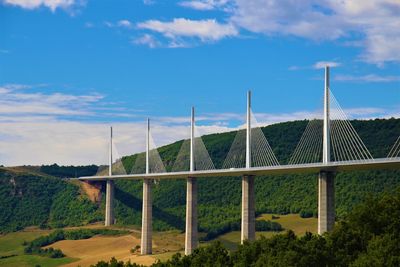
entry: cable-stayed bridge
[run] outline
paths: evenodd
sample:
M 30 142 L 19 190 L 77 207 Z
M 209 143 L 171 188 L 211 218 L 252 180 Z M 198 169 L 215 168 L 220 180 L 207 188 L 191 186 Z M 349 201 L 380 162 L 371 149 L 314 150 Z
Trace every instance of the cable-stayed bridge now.
M 197 178 L 208 177 L 242 176 L 242 211 L 241 240 L 255 240 L 255 203 L 254 180 L 257 175 L 297 174 L 306 173 L 318 173 L 318 233 L 322 234 L 332 229 L 335 221 L 334 198 L 334 180 L 336 172 L 356 170 L 400 169 L 400 136 L 393 145 L 386 158 L 374 159 L 368 149 L 359 136 L 330 90 L 329 77 L 329 67 L 325 67 L 324 105 L 322 113 L 309 121 L 287 165 L 281 165 L 258 124 L 251 109 L 251 93 L 248 92 L 247 103 L 246 128 L 238 131 L 234 139 L 221 169 L 216 169 L 200 136 L 196 135 L 194 108 L 192 108 L 190 132 L 190 139 L 184 141 L 176 158 L 172 171 L 167 172 L 151 135 L 150 120 L 147 121 L 146 153 L 138 154 L 131 170 L 126 171 L 120 157 L 115 155 L 116 150 L 112 140 L 112 128 L 111 130 L 109 164 L 107 170 L 102 170 L 95 176 L 77 178 L 88 181 L 106 181 L 106 215 L 105 222 L 106 226 L 113 224 L 114 220 L 113 208 L 114 180 L 119 179 L 143 179 L 143 197 L 141 254 L 152 254 L 152 188 L 153 180 L 166 179 L 187 179 L 185 254 L 191 254 L 198 244 L 197 199 Z

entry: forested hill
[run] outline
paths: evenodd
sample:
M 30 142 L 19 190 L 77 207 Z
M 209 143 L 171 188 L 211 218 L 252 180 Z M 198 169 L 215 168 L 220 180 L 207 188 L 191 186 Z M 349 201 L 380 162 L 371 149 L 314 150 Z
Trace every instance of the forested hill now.
M 29 172 L 24 169 L 20 171 L 0 168 L 0 231 L 17 229 L 29 225 L 41 225 L 59 226 L 85 223 L 103 219 L 103 202 L 99 204 L 91 203 L 82 193 L 76 184 L 53 177 L 73 177 L 80 173 L 90 174 L 95 172 L 95 165 L 86 168 L 62 167 L 53 165 L 35 169 Z M 280 176 L 256 177 L 256 213 L 272 212 L 277 213 L 299 213 L 316 215 L 317 201 L 317 175 L 288 175 Z M 199 179 L 199 216 L 200 230 L 207 232 L 219 232 L 224 229 L 229 229 L 240 220 L 240 212 L 241 190 L 240 177 L 225 178 Z M 373 193 L 394 189 L 400 185 L 400 171 L 375 171 L 373 172 L 356 172 L 338 173 L 336 180 L 336 208 L 339 218 L 345 214 L 368 193 Z M 185 180 L 180 180 L 158 181 L 154 187 L 154 229 L 159 230 L 175 228 L 184 229 L 185 199 Z M 374 157 L 385 157 L 400 134 L 400 119 L 383 120 L 379 119 L 366 121 L 352 121 L 352 124 Z M 308 122 L 304 121 L 294 121 L 267 126 L 262 129 L 281 164 L 285 164 L 294 150 Z M 141 201 L 142 181 L 116 181 L 116 219 L 118 224 L 130 224 L 141 225 Z M 203 136 L 204 143 L 216 167 L 220 169 L 237 132 L 230 132 Z M 160 155 L 167 169 L 171 170 L 183 141 L 175 143 L 159 148 Z M 131 170 L 138 155 L 123 158 L 125 169 Z
M 78 186 L 64 181 L 58 178 L 42 174 L 35 168 L 30 167 L 6 168 L 0 167 L 0 233 L 19 230 L 25 227 L 34 225 L 44 227 L 61 227 L 69 225 L 79 225 L 101 220 L 103 218 L 102 212 L 97 205 L 89 201 L 89 199 L 81 194 Z

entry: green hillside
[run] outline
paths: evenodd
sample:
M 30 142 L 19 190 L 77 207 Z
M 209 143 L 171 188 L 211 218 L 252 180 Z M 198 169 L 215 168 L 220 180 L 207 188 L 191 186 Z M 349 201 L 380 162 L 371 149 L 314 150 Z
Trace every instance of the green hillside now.
M 27 226 L 36 225 L 56 227 L 60 227 L 68 225 L 78 225 L 102 219 L 101 212 L 96 205 L 80 194 L 78 186 L 68 183 L 57 178 L 33 172 L 26 168 L 12 169 L 0 168 L 0 233 L 19 230 Z
M 0 202 L 2 206 L 0 210 L 0 231 L 19 229 L 23 226 L 45 224 L 53 226 L 76 225 L 103 219 L 103 204 L 93 204 L 79 192 L 79 187 L 63 180 L 39 173 L 47 172 L 51 175 L 66 177 L 74 177 L 76 173 L 90 173 L 95 171 L 92 165 L 86 169 L 81 167 L 77 170 L 71 167 L 60 169 L 61 167 L 52 165 L 32 172 L 0 169 Z M 288 175 L 284 176 L 256 177 L 256 213 L 298 213 L 316 215 L 317 205 L 317 175 Z M 199 179 L 199 226 L 201 231 L 217 233 L 226 231 L 239 222 L 240 218 L 241 190 L 241 177 L 222 178 Z M 376 193 L 394 189 L 400 185 L 400 171 L 390 171 L 356 172 L 338 173 L 336 180 L 336 213 L 340 218 L 369 193 Z M 154 187 L 154 206 L 153 213 L 155 230 L 164 230 L 173 228 L 184 229 L 186 185 L 184 180 L 158 181 Z M 352 121 L 353 125 L 375 158 L 385 157 L 400 133 L 400 119 Z M 141 206 L 142 182 L 118 180 L 116 184 L 116 202 L 115 209 L 117 224 L 131 224 L 141 226 Z M 281 164 L 285 164 L 296 146 L 307 124 L 307 121 L 296 121 L 272 125 L 262 129 Z M 203 136 L 203 140 L 216 167 L 220 168 L 228 152 L 236 132 Z M 183 141 L 175 143 L 159 148 L 160 155 L 168 170 L 171 170 Z M 124 165 L 127 170 L 131 169 L 138 155 L 123 158 Z

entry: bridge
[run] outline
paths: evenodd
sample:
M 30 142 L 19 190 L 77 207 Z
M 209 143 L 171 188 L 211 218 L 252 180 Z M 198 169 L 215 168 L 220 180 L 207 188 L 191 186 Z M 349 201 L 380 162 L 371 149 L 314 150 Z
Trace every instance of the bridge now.
M 247 103 L 246 129 L 238 132 L 221 170 L 215 168 L 206 149 L 200 138 L 195 138 L 195 123 L 194 108 L 192 108 L 190 138 L 187 143 L 189 152 L 188 170 L 182 170 L 166 172 L 156 148 L 151 150 L 150 120 L 147 120 L 147 128 L 146 149 L 143 172 L 126 174 L 114 170 L 123 162 L 113 162 L 113 156 L 112 127 L 111 130 L 109 163 L 108 174 L 77 178 L 84 181 L 106 181 L 106 202 L 105 225 L 109 226 L 114 223 L 113 205 L 114 193 L 114 180 L 123 179 L 143 180 L 142 234 L 141 239 L 141 254 L 152 254 L 152 188 L 153 180 L 172 179 L 187 179 L 186 210 L 185 255 L 191 254 L 198 245 L 197 178 L 238 176 L 242 176 L 241 242 L 247 240 L 251 241 L 255 239 L 255 195 L 254 184 L 255 176 L 265 175 L 298 174 L 314 173 L 318 175 L 318 233 L 322 234 L 333 229 L 335 221 L 334 179 L 337 172 L 356 170 L 400 169 L 400 136 L 396 141 L 386 158 L 374 159 L 355 130 L 349 122 L 343 111 L 331 93 L 329 81 L 329 67 L 325 67 L 324 101 L 323 118 L 314 120 L 310 120 L 300 140 L 287 165 L 280 165 L 260 128 L 252 128 L 251 92 L 248 92 Z M 240 143 L 241 136 L 244 141 Z

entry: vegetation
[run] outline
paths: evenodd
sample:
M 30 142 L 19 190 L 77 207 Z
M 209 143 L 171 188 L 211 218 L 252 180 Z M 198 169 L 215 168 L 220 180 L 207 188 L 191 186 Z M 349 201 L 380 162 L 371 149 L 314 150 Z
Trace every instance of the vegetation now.
M 110 235 L 108 236 L 126 234 L 129 232 L 127 231 L 107 229 L 80 229 L 78 230 L 71 230 L 67 231 L 63 230 L 57 230 L 50 234 L 46 236 L 41 236 L 26 244 L 24 251 L 27 254 L 32 254 L 50 257 L 53 258 L 61 258 L 65 256 L 60 249 L 47 248 L 42 248 L 42 247 L 50 245 L 58 241 L 65 240 L 74 240 L 87 239 L 96 235 Z
M 75 260 L 68 257 L 58 258 L 54 258 L 39 256 L 40 255 L 25 254 L 24 249 L 27 243 L 41 236 L 49 234 L 51 232 L 48 230 L 32 229 L 27 229 L 27 230 L 0 235 L 0 266 L 15 267 L 48 266 L 57 266 L 69 263 Z
M 0 232 L 15 231 L 31 225 L 40 225 L 44 227 L 55 227 L 74 226 L 104 220 L 104 196 L 101 203 L 93 203 L 81 193 L 79 187 L 66 181 L 43 174 L 11 171 L 0 167 L 0 202 L 3 206 L 0 210 Z M 316 175 L 286 175 L 284 176 L 261 176 L 256 178 L 256 214 L 271 213 L 280 214 L 299 213 L 302 217 L 317 216 L 317 182 Z M 241 187 L 240 177 L 199 179 L 199 228 L 208 239 L 235 228 L 240 219 Z M 341 172 L 335 178 L 336 202 L 336 210 L 338 218 L 342 218 L 369 193 L 377 193 L 395 188 L 400 184 L 400 171 Z M 158 181 L 154 186 L 153 201 L 153 226 L 155 230 L 184 229 L 186 184 L 184 180 Z M 400 119 L 376 120 L 351 122 L 375 158 L 385 157 L 398 136 L 400 129 Z M 116 184 L 115 199 L 115 212 L 117 224 L 126 225 L 141 225 L 142 191 L 142 182 L 117 180 Z M 307 121 L 294 121 L 267 126 L 262 129 L 281 164 L 285 164 L 296 146 L 307 124 Z M 235 136 L 236 132 L 206 135 L 203 140 L 216 167 L 220 169 Z M 40 171 L 59 177 L 74 177 L 76 172 L 79 175 L 89 175 L 97 170 L 94 166 L 82 167 L 63 167 L 52 165 L 40 167 Z M 159 148 L 160 155 L 168 171 L 172 168 L 183 141 L 179 141 L 169 145 Z M 138 154 L 122 158 L 126 170 L 130 171 L 139 155 Z
M 0 233 L 20 230 L 27 226 L 36 225 L 40 225 L 43 227 L 60 227 L 68 225 L 75 226 L 84 224 L 95 221 L 102 220 L 102 212 L 98 209 L 97 205 L 93 203 L 86 197 L 80 194 L 78 186 L 65 182 L 53 177 L 25 172 L 21 172 L 0 168 L 0 201 L 1 205 L 0 212 Z
M 33 266 L 37 267 L 41 266 L 46 267 L 52 267 L 61 266 L 75 261 L 75 259 L 67 258 L 69 257 L 58 258 L 54 258 L 44 257 L 36 255 L 17 255 L 19 256 L 5 258 L 0 260 L 0 266 L 9 267 L 33 267 Z
M 53 165 L 44 165 L 40 167 L 40 171 L 43 173 L 56 177 L 63 178 L 71 178 L 85 176 L 90 176 L 95 175 L 99 167 L 95 165 L 83 166 L 60 166 L 56 164 L 51 164 Z
M 222 227 L 218 228 L 211 228 L 207 231 L 205 232 L 208 233 L 199 240 L 201 241 L 208 241 L 214 239 L 219 236 L 226 233 L 233 231 L 239 231 L 241 228 L 241 221 L 237 221 L 229 224 L 223 225 Z M 283 230 L 282 226 L 279 223 L 275 222 L 268 221 L 262 220 L 257 220 L 256 223 L 256 231 L 271 231 L 278 232 Z
M 353 210 L 343 221 L 339 222 L 333 231 L 322 236 L 307 233 L 301 237 L 296 236 L 291 230 L 283 234 L 276 235 L 271 238 L 262 238 L 254 242 L 240 245 L 237 251 L 231 253 L 218 242 L 213 242 L 210 246 L 198 248 L 192 255 L 182 256 L 179 252 L 165 262 L 157 262 L 151 266 L 156 267 L 185 266 L 319 266 L 400 266 L 400 189 L 394 194 L 385 193 L 378 197 L 369 196 L 364 202 Z M 115 258 L 108 262 L 100 262 L 93 266 L 100 267 L 118 266 L 125 267 L 137 267 L 137 264 L 118 262 Z

